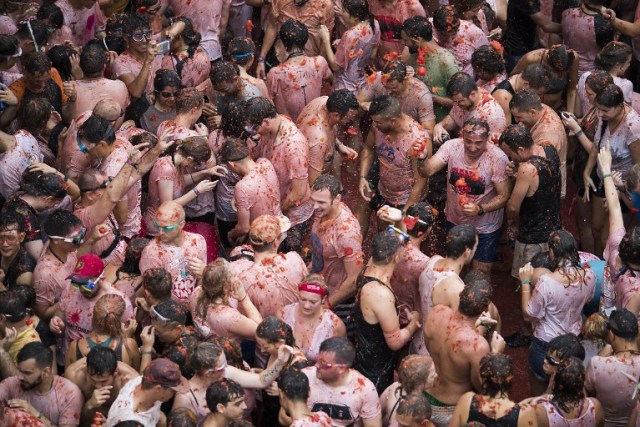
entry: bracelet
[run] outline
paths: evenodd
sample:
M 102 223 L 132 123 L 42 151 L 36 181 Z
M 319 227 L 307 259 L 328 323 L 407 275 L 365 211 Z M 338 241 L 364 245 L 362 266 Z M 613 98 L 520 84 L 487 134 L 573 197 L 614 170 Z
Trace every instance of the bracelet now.
M 195 187 L 191 190 L 196 194 L 194 195 L 199 196 L 201 194 L 199 190 L 198 191 L 196 187 Z
M 528 279 L 524 279 L 526 280 L 522 280 L 521 283 L 524 285 L 530 285 L 531 283 L 532 282 Z
M 240 302 L 244 301 L 247 297 L 248 295 L 249 294 L 245 293 L 244 297 L 240 299 L 236 300 L 239 302 Z
M 529 293 L 530 291 L 530 289 L 522 289 L 522 291 L 520 292 L 525 293 Z
M 263 56 L 259 56 L 259 57 L 257 61 L 259 63 L 265 63 L 265 57 Z
M 138 166 L 140 165 L 136 162 L 132 162 L 129 160 L 127 160 L 126 163 L 127 164 L 133 167 L 134 169 L 138 170 Z
M 573 135 L 577 138 L 581 137 L 579 136 L 584 134 L 584 132 L 582 128 L 581 127 L 581 129 Z
M 613 179 L 612 174 L 608 173 L 609 174 L 605 174 L 602 179 L 604 182 L 604 178 L 605 180 L 608 176 L 609 177 Z
M 154 353 L 151 351 L 142 351 L 141 354 L 142 356 L 147 355 L 151 355 Z

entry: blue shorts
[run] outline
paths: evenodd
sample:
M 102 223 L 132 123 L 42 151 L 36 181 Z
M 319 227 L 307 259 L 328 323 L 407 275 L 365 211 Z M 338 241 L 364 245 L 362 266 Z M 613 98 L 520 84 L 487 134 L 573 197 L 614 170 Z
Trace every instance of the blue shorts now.
M 542 382 L 546 382 L 549 381 L 549 376 L 544 372 L 543 367 L 544 361 L 546 357 L 549 344 L 533 336 L 532 339 L 529 350 L 528 357 L 529 369 L 536 379 Z
M 490 233 L 478 233 L 479 238 L 478 245 L 474 258 L 474 260 L 484 263 L 491 263 L 495 261 L 495 256 L 500 239 L 501 229 L 495 231 Z M 446 225 L 447 231 L 448 231 L 456 225 L 447 221 Z

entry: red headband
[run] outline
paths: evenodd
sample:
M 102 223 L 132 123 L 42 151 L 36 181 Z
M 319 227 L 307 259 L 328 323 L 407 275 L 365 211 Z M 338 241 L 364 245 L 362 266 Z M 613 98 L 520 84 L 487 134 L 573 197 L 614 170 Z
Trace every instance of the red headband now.
M 322 287 L 315 283 L 302 283 L 298 285 L 298 290 L 301 291 L 309 292 L 324 296 L 328 295 L 328 292 Z

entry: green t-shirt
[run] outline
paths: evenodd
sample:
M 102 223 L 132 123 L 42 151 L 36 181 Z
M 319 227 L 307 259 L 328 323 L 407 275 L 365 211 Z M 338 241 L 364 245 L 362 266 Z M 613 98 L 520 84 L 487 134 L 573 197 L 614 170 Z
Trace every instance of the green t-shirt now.
M 418 65 L 417 64 L 417 53 L 411 55 L 407 64 L 413 67 L 416 72 L 415 77 L 423 81 L 430 89 L 432 93 L 438 96 L 447 97 L 446 88 L 451 77 L 460 70 L 454 55 L 445 49 L 439 49 L 436 53 L 426 58 L 424 66 L 426 71 L 425 77 L 417 74 Z M 436 122 L 440 122 L 449 113 L 449 108 L 445 107 L 434 102 L 434 110 L 436 118 Z

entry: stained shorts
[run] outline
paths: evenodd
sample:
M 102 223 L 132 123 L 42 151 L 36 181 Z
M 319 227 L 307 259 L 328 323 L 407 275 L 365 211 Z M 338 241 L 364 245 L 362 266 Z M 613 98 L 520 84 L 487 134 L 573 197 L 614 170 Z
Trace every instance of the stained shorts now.
M 501 229 L 495 231 L 490 233 L 478 233 L 478 246 L 474 258 L 476 261 L 484 263 L 493 263 L 495 260 L 495 255 L 500 241 Z M 446 225 L 447 231 L 448 231 L 456 225 L 447 221 Z
M 436 427 L 448 427 L 453 417 L 454 411 L 455 413 L 456 404 L 450 405 L 442 402 L 433 396 L 428 393 L 427 391 L 423 391 L 423 394 L 427 399 L 431 405 L 432 413 L 430 420 Z

